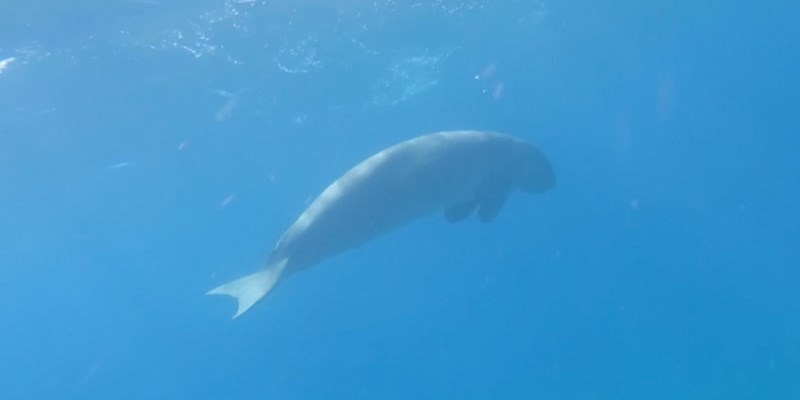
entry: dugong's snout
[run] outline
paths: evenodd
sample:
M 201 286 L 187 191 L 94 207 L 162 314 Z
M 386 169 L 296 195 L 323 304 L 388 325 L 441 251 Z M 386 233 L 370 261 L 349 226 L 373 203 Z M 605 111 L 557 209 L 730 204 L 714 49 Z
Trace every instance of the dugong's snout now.
M 528 193 L 540 193 L 552 189 L 555 185 L 555 177 L 552 166 L 549 161 L 542 152 L 532 145 L 526 143 L 518 157 L 517 162 L 515 178 L 518 188 L 522 191 Z

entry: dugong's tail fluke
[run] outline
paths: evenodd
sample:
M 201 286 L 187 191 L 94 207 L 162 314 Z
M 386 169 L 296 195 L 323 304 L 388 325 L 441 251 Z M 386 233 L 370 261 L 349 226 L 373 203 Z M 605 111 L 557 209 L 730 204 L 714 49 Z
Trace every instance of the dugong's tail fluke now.
M 286 265 L 288 259 L 284 259 L 274 264 L 269 266 L 258 272 L 235 280 L 222 285 L 206 293 L 208 295 L 216 294 L 232 296 L 238 300 L 238 308 L 236 313 L 232 318 L 236 318 L 241 315 L 261 299 L 272 289 L 279 279 Z

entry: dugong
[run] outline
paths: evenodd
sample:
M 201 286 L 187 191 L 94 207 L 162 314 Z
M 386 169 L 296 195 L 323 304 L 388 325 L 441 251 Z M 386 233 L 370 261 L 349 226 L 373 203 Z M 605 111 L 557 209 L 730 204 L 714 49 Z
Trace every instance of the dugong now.
M 421 217 L 441 210 L 449 222 L 459 222 L 475 212 L 482 222 L 489 222 L 498 214 L 510 193 L 516 189 L 530 193 L 544 192 L 554 186 L 555 178 L 549 161 L 534 145 L 507 134 L 481 131 L 445 131 L 417 137 L 385 149 L 361 162 L 327 187 L 285 232 L 272 251 L 263 270 L 225 284 L 206 293 L 228 295 L 238 299 L 238 309 L 233 318 L 240 316 L 268 293 L 282 276 L 299 271 Z

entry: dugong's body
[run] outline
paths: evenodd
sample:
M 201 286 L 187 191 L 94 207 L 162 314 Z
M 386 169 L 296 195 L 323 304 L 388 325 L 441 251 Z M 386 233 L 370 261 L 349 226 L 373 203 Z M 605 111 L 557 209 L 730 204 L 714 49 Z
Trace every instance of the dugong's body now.
M 517 188 L 525 192 L 542 192 L 554 187 L 555 179 L 549 162 L 536 147 L 512 136 L 492 132 L 472 131 L 447 131 L 421 136 L 388 148 L 361 162 L 325 189 L 286 232 L 273 250 L 263 270 L 213 289 L 207 294 L 226 294 L 238 299 L 237 317 L 266 295 L 283 273 L 291 273 L 313 265 L 329 257 L 357 246 L 377 236 L 423 216 L 442 210 L 449 221 L 458 222 L 475 212 L 484 223 L 492 220 L 500 210 L 509 194 Z

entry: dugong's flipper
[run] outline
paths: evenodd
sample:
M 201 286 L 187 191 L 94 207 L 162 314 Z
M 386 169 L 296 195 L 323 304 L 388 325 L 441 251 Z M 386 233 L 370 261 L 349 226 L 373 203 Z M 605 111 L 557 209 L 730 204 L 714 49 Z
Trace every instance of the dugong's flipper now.
M 236 313 L 233 318 L 240 316 L 262 298 L 274 287 L 286 265 L 288 259 L 284 259 L 274 264 L 270 265 L 258 272 L 235 280 L 222 285 L 206 293 L 208 295 L 216 294 L 232 296 L 238 300 L 238 308 Z
M 503 207 L 507 199 L 507 194 L 501 194 L 482 200 L 477 213 L 479 218 L 482 223 L 487 223 L 493 220 L 499 213 Z

